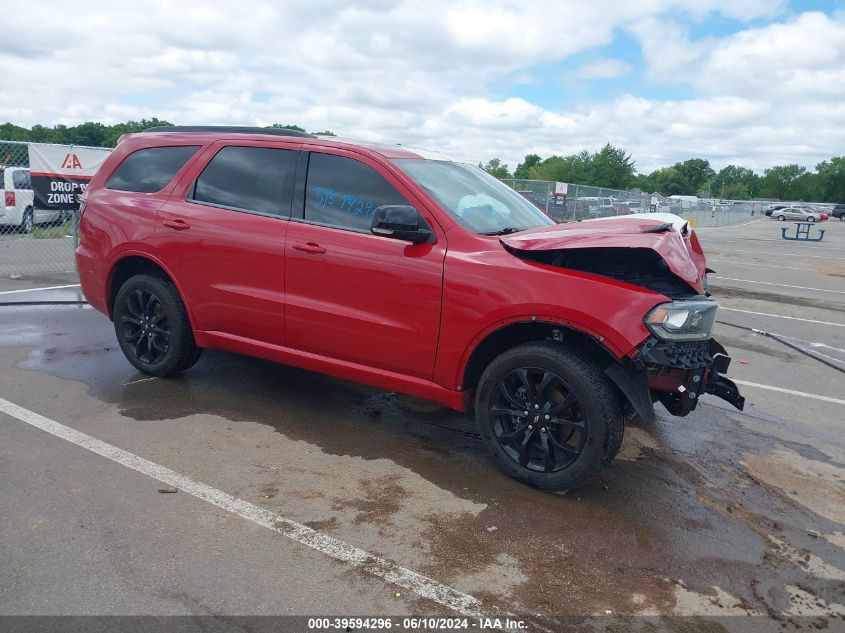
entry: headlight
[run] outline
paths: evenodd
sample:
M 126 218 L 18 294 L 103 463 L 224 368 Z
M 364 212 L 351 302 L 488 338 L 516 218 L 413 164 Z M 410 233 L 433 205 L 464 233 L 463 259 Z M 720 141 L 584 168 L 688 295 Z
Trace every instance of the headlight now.
M 646 325 L 653 334 L 661 340 L 674 341 L 696 341 L 709 339 L 715 319 L 718 306 L 716 302 L 708 300 L 687 300 L 662 304 L 654 308 L 646 317 L 644 321 Z

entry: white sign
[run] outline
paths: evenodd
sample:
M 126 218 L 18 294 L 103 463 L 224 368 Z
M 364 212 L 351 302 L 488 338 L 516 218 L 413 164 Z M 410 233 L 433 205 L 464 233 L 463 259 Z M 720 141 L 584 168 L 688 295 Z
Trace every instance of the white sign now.
M 84 192 L 90 180 L 112 151 L 106 148 L 81 147 L 70 145 L 46 144 L 28 144 L 32 186 L 35 200 L 35 207 L 40 210 L 76 210 L 79 206 L 79 195 Z
M 554 192 L 556 196 L 559 195 L 565 196 L 567 193 L 567 183 L 563 182 L 555 182 L 555 190 Z

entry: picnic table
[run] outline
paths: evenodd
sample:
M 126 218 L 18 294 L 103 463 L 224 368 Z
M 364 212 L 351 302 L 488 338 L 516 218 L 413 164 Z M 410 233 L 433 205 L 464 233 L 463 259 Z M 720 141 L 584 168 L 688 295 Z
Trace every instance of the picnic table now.
M 823 239 L 825 231 L 824 229 L 819 229 L 819 236 L 814 238 L 809 237 L 811 229 L 816 223 L 814 222 L 793 222 L 796 226 L 794 236 L 787 236 L 788 227 L 781 227 L 782 238 L 786 240 L 797 241 L 802 241 L 819 242 Z

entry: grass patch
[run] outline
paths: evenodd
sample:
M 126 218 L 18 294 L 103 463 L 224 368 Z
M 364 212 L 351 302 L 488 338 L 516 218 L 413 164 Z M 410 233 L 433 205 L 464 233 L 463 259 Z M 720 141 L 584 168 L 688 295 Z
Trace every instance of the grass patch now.
M 66 221 L 60 224 L 48 224 L 36 225 L 33 229 L 32 234 L 32 238 L 37 239 L 55 239 L 62 238 L 66 235 L 71 235 L 72 233 L 71 225 L 70 221 Z

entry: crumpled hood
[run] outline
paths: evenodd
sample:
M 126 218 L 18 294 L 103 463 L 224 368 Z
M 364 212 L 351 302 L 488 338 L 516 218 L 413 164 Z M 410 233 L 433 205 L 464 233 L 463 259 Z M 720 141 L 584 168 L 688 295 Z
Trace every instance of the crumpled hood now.
M 626 248 L 647 248 L 653 250 L 664 260 L 675 275 L 687 283 L 700 294 L 704 293 L 703 281 L 706 270 L 705 256 L 694 232 L 682 218 L 669 214 L 637 214 L 612 218 L 581 221 L 528 230 L 500 237 L 500 241 L 508 248 L 520 251 L 545 251 L 565 249 Z M 658 232 L 647 232 L 663 225 L 668 225 L 665 230 Z

